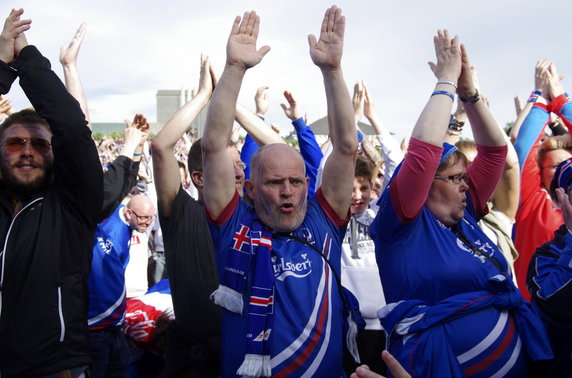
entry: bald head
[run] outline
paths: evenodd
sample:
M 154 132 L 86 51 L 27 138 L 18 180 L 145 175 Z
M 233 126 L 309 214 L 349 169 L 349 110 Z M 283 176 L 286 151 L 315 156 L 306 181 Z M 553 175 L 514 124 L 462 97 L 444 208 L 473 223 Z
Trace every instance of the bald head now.
M 305 176 L 305 166 L 303 158 L 299 152 L 288 144 L 275 143 L 266 145 L 257 150 L 251 159 L 251 180 L 256 181 L 261 176 L 265 165 L 272 166 L 281 162 L 297 162 L 302 170 L 301 172 L 302 176 Z
M 131 229 L 141 232 L 145 232 L 150 225 L 152 224 L 155 213 L 155 208 L 153 202 L 146 196 L 141 194 L 133 197 L 131 199 L 128 203 L 125 210 L 125 217 Z

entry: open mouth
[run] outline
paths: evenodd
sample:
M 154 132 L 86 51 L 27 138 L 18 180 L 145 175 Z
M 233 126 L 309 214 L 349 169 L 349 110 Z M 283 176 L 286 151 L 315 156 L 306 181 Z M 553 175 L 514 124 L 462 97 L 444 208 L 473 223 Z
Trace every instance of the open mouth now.
M 280 208 L 281 211 L 287 213 L 291 213 L 294 209 L 294 205 L 291 203 L 285 203 L 281 205 Z

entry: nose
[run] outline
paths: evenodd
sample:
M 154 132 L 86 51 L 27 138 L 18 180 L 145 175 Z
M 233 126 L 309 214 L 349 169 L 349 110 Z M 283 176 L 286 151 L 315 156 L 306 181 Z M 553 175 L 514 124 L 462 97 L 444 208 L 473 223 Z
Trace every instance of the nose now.
M 467 191 L 469 189 L 468 180 L 462 180 L 460 184 L 459 185 L 460 190 L 463 192 Z
M 361 195 L 361 191 L 358 189 L 354 189 L 352 193 L 352 200 L 360 200 L 362 196 Z
M 32 151 L 33 149 L 31 144 L 30 141 L 27 141 L 24 145 L 24 146 L 21 151 L 21 154 L 25 156 L 29 156 L 32 155 Z
M 281 189 L 281 196 L 286 197 L 286 198 L 292 196 L 292 187 L 290 183 L 286 180 L 282 186 Z
M 235 178 L 238 179 L 242 179 L 244 176 L 244 171 L 242 167 L 243 166 L 237 166 L 235 163 L 234 168 Z

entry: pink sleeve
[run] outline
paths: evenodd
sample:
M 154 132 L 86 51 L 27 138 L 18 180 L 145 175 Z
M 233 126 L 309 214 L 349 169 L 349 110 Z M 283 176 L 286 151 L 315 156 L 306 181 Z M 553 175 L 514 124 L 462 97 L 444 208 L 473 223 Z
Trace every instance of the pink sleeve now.
M 508 148 L 507 146 L 486 146 L 476 145 L 478 153 L 475 159 L 468 169 L 469 179 L 469 191 L 478 219 L 487 214 L 487 202 L 491 197 L 503 172 Z
M 408 223 L 414 220 L 419 214 L 425 203 L 437 169 L 443 148 L 422 141 L 411 137 L 409 144 L 408 151 L 404 158 L 403 163 L 400 169 L 389 188 L 391 200 L 394 210 L 400 221 L 404 223 Z

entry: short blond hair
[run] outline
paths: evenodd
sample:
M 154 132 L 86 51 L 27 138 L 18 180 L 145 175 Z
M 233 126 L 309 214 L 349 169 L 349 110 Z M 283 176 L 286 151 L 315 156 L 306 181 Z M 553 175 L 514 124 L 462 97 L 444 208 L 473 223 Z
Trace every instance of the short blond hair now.
M 572 137 L 569 133 L 564 135 L 548 137 L 543 141 L 541 143 L 538 150 L 538 162 L 539 166 L 541 166 L 547 152 L 561 149 L 566 150 L 572 152 Z

